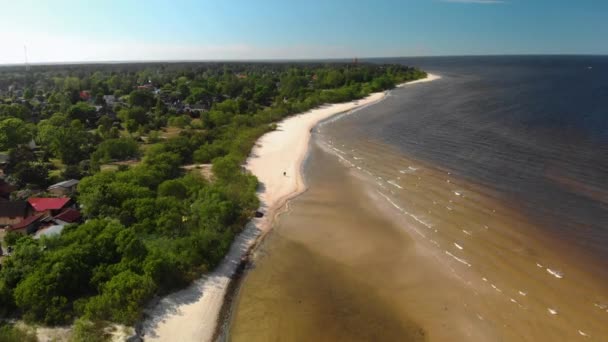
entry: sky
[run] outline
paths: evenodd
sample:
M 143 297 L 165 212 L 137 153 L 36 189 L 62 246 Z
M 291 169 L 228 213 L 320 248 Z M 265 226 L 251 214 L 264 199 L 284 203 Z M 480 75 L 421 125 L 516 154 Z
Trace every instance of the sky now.
M 152 60 L 231 60 L 254 59 L 295 59 L 459 55 L 515 54 L 608 54 L 608 0 L 309 0 L 305 1 L 295 0 L 101 0 L 91 1 L 61 0 L 0 0 L 0 64 L 24 63 L 26 52 L 29 63 Z

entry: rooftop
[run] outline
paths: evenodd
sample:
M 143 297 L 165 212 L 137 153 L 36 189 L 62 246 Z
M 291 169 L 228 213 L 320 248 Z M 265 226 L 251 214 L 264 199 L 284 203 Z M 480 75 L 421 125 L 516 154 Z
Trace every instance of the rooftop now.
M 50 186 L 48 189 L 55 189 L 61 187 L 65 188 L 69 188 L 78 184 L 79 182 L 79 181 L 74 179 L 70 179 L 70 180 L 63 181 Z
M 59 214 L 54 217 L 54 219 L 63 221 L 69 223 L 73 223 L 78 221 L 81 217 L 81 215 L 79 211 L 75 209 L 69 208 L 67 208 Z
M 67 205 L 71 200 L 71 199 L 67 197 L 61 198 L 35 198 L 33 197 L 28 199 L 28 201 L 35 210 L 39 212 L 47 210 L 57 210 L 61 209 Z

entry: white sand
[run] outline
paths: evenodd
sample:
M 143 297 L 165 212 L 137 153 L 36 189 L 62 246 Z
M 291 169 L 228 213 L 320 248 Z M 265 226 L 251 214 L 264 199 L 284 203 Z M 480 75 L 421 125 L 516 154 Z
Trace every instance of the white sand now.
M 258 140 L 245 166 L 258 178 L 261 185 L 259 193 L 261 204 L 261 211 L 265 213 L 264 217 L 252 220 L 234 242 L 228 254 L 217 269 L 210 274 L 198 280 L 188 288 L 163 298 L 156 306 L 147 312 L 151 318 L 144 322 L 143 326 L 145 341 L 210 341 L 213 336 L 228 285 L 241 259 L 256 241 L 261 236 L 270 230 L 275 217 L 287 201 L 305 190 L 301 169 L 302 163 L 307 154 L 311 130 L 317 123 L 334 115 L 378 102 L 385 97 L 385 92 L 371 94 L 363 99 L 344 103 L 329 105 L 287 118 L 278 124 L 277 130 L 267 133 Z M 440 77 L 430 74 L 426 79 L 411 82 L 404 85 L 432 81 Z

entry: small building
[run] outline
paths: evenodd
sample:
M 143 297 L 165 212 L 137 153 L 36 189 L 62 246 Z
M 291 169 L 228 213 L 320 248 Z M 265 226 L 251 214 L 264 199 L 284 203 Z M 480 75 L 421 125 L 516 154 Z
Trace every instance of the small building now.
M 44 214 L 44 216 L 53 216 L 58 214 L 62 211 L 67 208 L 72 204 L 72 200 L 68 197 L 54 198 L 37 198 L 33 197 L 28 199 L 28 202 L 37 214 Z
M 59 225 L 64 225 L 77 223 L 81 221 L 81 213 L 77 210 L 73 208 L 67 208 L 53 218 L 53 222 L 54 221 Z
M 36 232 L 40 226 L 41 220 L 44 216 L 43 214 L 33 215 L 26 218 L 20 222 L 16 224 L 11 225 L 6 231 L 12 232 L 16 232 L 24 235 L 28 234 L 32 234 Z
M 28 217 L 31 212 L 31 208 L 27 201 L 0 201 L 0 227 L 5 226 L 10 226 L 18 223 L 22 221 Z
M 68 196 L 73 194 L 76 190 L 79 181 L 74 179 L 70 179 L 70 180 L 63 181 L 50 186 L 47 190 L 52 194 L 58 196 Z
M 113 95 L 103 95 L 103 99 L 107 106 L 111 108 L 117 103 L 117 100 L 115 96 Z
M 84 90 L 79 92 L 79 96 L 80 100 L 85 101 L 87 101 L 91 100 L 91 93 L 88 91 Z

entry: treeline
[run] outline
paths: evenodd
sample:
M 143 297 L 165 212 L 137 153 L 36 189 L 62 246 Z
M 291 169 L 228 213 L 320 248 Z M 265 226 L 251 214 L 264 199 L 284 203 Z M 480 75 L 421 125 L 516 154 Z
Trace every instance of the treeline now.
M 4 315 L 19 314 L 28 321 L 64 325 L 79 316 L 130 324 L 140 319 L 142 306 L 153 297 L 182 287 L 217 265 L 258 205 L 256 177 L 244 172 L 241 166 L 257 138 L 272 128 L 273 123 L 291 114 L 310 109 L 323 103 L 345 101 L 360 98 L 372 92 L 391 88 L 397 83 L 424 77 L 423 71 L 398 65 L 346 64 L 189 64 L 172 65 L 161 64 L 131 67 L 113 66 L 52 67 L 33 71 L 25 85 L 34 95 L 24 103 L 16 101 L 14 94 L 6 95 L 0 108 L 0 149 L 8 149 L 10 157 L 8 172 L 14 183 L 29 187 L 44 186 L 55 169 L 63 176 L 83 177 L 79 185 L 77 200 L 87 220 L 85 224 L 68 226 L 59 237 L 36 240 L 26 236 L 17 240 L 13 254 L 3 262 L 0 271 L 0 310 Z M 186 172 L 181 166 L 193 163 L 212 163 L 213 179 L 203 178 L 196 168 Z M 137 158 L 135 165 L 102 170 L 107 162 Z M 99 99 L 109 94 L 121 99 L 111 108 Z M 89 89 L 94 98 L 87 102 L 72 95 Z M 184 112 L 178 106 L 197 103 L 201 110 Z M 0 79 L 16 81 L 9 69 Z M 34 152 L 26 144 L 33 139 L 40 149 Z M 19 130 L 18 139 L 2 138 L 2 134 L 12 134 Z M 168 124 L 177 134 L 169 136 Z M 100 102 L 101 112 L 93 106 Z

